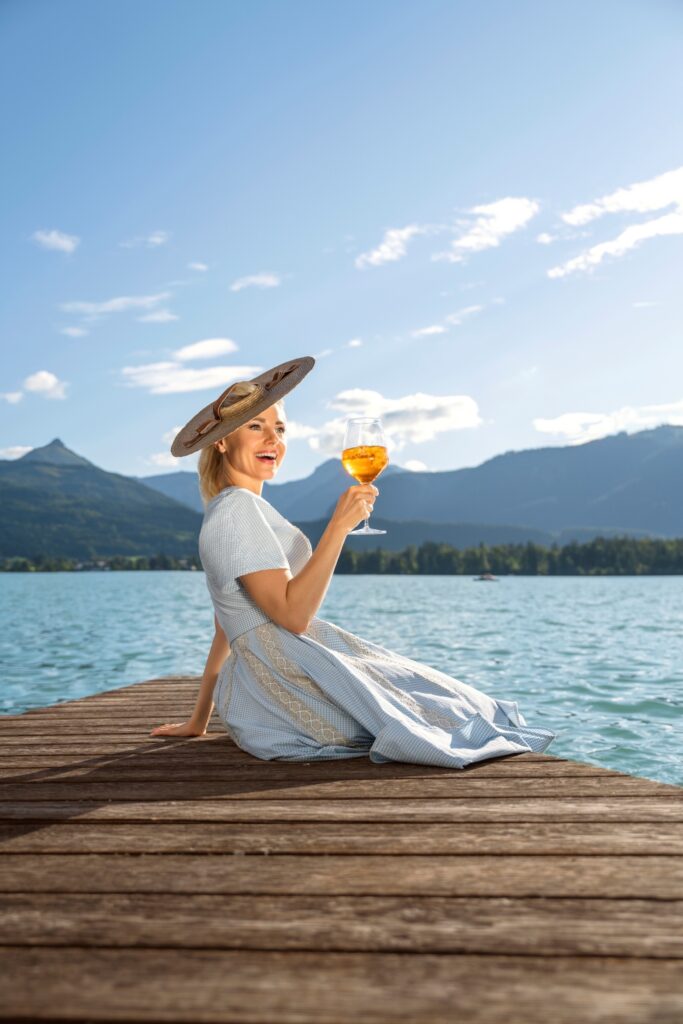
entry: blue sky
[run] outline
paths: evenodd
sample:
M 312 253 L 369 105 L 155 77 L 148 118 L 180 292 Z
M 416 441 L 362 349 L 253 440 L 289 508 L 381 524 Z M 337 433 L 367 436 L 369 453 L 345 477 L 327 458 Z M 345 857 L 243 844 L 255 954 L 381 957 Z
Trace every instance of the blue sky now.
M 380 414 L 387 428 L 392 462 L 435 470 L 471 466 L 506 450 L 570 443 L 683 419 L 682 267 L 683 251 L 683 6 L 674 2 L 383 2 L 108 0 L 5 0 L 0 6 L 0 83 L 4 104 L 3 274 L 0 457 L 13 458 L 56 437 L 106 470 L 141 476 L 196 466 L 196 456 L 174 461 L 168 449 L 178 428 L 233 381 L 305 353 L 317 357 L 315 368 L 285 402 L 291 437 L 278 481 L 300 477 L 340 450 L 343 419 L 353 414 Z

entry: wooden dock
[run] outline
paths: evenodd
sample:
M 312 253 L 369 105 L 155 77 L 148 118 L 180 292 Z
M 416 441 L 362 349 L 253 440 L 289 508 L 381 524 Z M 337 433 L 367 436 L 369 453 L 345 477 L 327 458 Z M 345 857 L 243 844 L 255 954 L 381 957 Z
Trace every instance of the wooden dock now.
M 375 764 L 364 758 L 314 763 L 261 762 L 235 747 L 214 715 L 208 736 L 196 739 L 151 738 L 150 728 L 190 714 L 199 680 L 167 677 L 0 720 L 0 827 L 0 1019 L 13 1021 L 96 1022 L 248 1022 L 252 1024 L 400 1024 L 537 1024 L 680 1024 L 683 1019 L 683 789 L 549 755 L 522 754 L 483 762 L 461 771 L 408 764 Z

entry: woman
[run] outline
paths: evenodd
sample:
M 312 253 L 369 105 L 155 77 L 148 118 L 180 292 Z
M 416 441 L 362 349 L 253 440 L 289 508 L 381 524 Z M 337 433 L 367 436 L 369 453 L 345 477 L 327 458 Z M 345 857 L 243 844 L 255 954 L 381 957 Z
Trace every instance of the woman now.
M 352 485 L 342 494 L 314 552 L 306 536 L 262 497 L 262 483 L 273 479 L 286 453 L 287 427 L 283 399 L 313 367 L 313 357 L 303 357 L 273 368 L 250 381 L 237 382 L 190 420 L 175 438 L 171 451 L 178 456 L 201 450 L 199 465 L 200 490 L 206 503 L 198 548 L 215 614 L 215 632 L 195 708 L 188 723 L 158 726 L 151 736 L 203 736 L 215 705 L 224 726 L 237 745 L 258 758 L 292 761 L 367 756 L 374 762 L 400 761 L 461 768 L 472 762 L 522 752 L 542 752 L 556 736 L 551 730 L 528 727 L 515 701 L 496 699 L 442 672 L 363 639 L 318 616 L 347 534 L 371 513 L 378 490 L 373 484 Z

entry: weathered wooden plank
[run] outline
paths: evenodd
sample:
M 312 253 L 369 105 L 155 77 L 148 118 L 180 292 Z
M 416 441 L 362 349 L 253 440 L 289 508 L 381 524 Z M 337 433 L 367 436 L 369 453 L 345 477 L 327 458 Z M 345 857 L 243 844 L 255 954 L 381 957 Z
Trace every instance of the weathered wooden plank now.
M 464 896 L 586 898 L 683 899 L 683 862 L 677 857 L 513 855 L 393 856 L 327 855 L 323 856 L 185 854 L 142 854 L 134 856 L 118 854 L 4 854 L 0 860 L 2 879 L 0 885 L 4 891 L 51 892 L 250 893 L 254 894 Z
M 619 801 L 623 799 L 641 797 L 673 805 L 683 816 L 683 789 L 626 776 L 612 778 L 576 777 L 556 779 L 530 778 L 522 780 L 494 777 L 482 779 L 454 771 L 449 778 L 398 779 L 388 780 L 381 778 L 328 780 L 317 783 L 314 776 L 308 782 L 305 767 L 300 773 L 276 777 L 208 773 L 199 769 L 189 781 L 170 769 L 166 773 L 111 771 L 92 772 L 84 778 L 64 776 L 48 782 L 44 773 L 20 773 L 19 780 L 0 782 L 0 801 L 33 800 L 44 801 L 65 799 L 86 800 L 148 801 L 221 799 L 250 800 L 303 800 L 324 798 L 333 801 L 393 799 L 451 799 L 457 791 L 458 797 L 475 799 L 533 798 L 544 799 L 551 803 L 557 799 L 595 799 Z M 100 777 L 108 781 L 95 781 Z
M 551 1007 L 553 1024 L 655 1024 L 675 1024 L 683 1015 L 683 974 L 679 960 L 638 960 L 631 958 L 494 956 L 490 955 L 302 952 L 121 949 L 78 950 L 72 957 L 62 948 L 5 948 L 0 951 L 5 969 L 0 987 L 0 1015 L 5 1019 L 77 1020 L 157 1021 L 230 1024 L 339 1024 L 354 1019 L 372 1024 L 452 1024 L 455 1018 L 478 1024 L 510 1024 L 512 1019 L 534 1024 L 548 1021 Z
M 295 774 L 301 771 L 301 763 L 274 760 L 266 761 L 247 755 L 236 747 L 216 746 L 207 748 L 195 747 L 185 753 L 186 748 L 172 750 L 152 748 L 139 752 L 113 749 L 109 752 L 92 749 L 88 752 L 41 754 L 0 752 L 0 772 L 9 769 L 40 770 L 46 768 L 85 769 L 102 766 L 112 767 L 157 766 L 193 769 L 210 767 L 229 768 L 230 772 L 268 775 Z M 525 755 L 512 755 L 508 758 L 492 759 L 467 766 L 461 770 L 463 774 L 476 773 L 478 777 L 555 778 L 580 777 L 609 778 L 634 776 L 585 763 L 568 761 L 527 761 Z M 368 770 L 386 779 L 400 778 L 427 779 L 452 777 L 454 770 L 400 762 L 376 764 L 368 759 L 350 758 L 344 769 L 345 777 L 368 776 Z M 306 762 L 306 778 L 310 779 L 313 773 L 319 778 L 339 778 L 339 767 L 331 760 Z
M 683 900 L 648 901 L 636 899 L 468 898 L 418 895 L 413 897 L 359 896 L 176 894 L 170 902 L 166 894 L 99 894 L 20 893 L 0 895 L 0 931 L 7 946 L 44 946 L 129 947 L 298 950 L 314 949 L 327 952 L 385 952 L 499 954 L 513 955 L 683 958 Z
M 520 797 L 516 800 L 487 798 L 424 800 L 329 800 L 325 799 L 291 800 L 206 799 L 157 801 L 38 800 L 30 801 L 24 799 L 0 802 L 0 820 L 67 820 L 74 818 L 91 821 L 143 821 L 147 822 L 218 821 L 265 822 L 273 821 L 404 822 L 516 822 L 676 822 L 683 821 L 683 809 L 679 801 L 664 798 L 648 799 L 629 797 L 606 799 L 595 797 L 569 799 Z M 22 797 L 27 787 L 21 787 Z
M 476 799 L 535 798 L 551 800 L 587 799 L 616 800 L 641 797 L 678 805 L 683 815 L 683 789 L 627 776 L 573 776 L 554 778 L 507 778 L 454 772 L 445 778 L 382 778 L 379 773 L 371 778 L 319 778 L 314 766 L 302 766 L 296 771 L 258 775 L 239 771 L 210 772 L 203 765 L 196 768 L 166 766 L 155 770 L 150 766 L 130 767 L 119 765 L 76 770 L 51 768 L 26 771 L 19 768 L 0 770 L 0 800 L 141 800 L 200 800 L 208 797 L 238 800 L 417 800 L 450 800 L 454 797 Z
M 146 714 L 133 709 L 130 713 L 116 717 L 108 716 L 104 719 L 100 713 L 75 718 L 54 716 L 42 718 L 27 718 L 22 716 L 11 723 L 5 722 L 1 723 L 0 735 L 7 731 L 16 736 L 22 735 L 49 736 L 56 730 L 65 735 L 91 734 L 106 737 L 128 733 L 148 738 L 150 729 L 165 723 L 164 717 L 153 713 Z M 209 722 L 208 731 L 225 733 L 225 729 L 216 717 Z M 172 721 L 183 721 L 177 714 Z
M 683 855 L 683 822 L 620 823 L 617 829 L 613 823 L 593 822 L 572 824 L 541 822 L 530 823 L 510 822 L 481 823 L 463 822 L 422 824 L 418 831 L 413 824 L 392 822 L 340 824 L 321 822 L 249 822 L 186 822 L 182 824 L 113 822 L 91 823 L 74 819 L 68 822 L 50 823 L 29 821 L 0 824 L 0 873 L 5 853 L 189 853 L 352 854 L 419 855 L 452 854 L 497 854 L 632 855 Z

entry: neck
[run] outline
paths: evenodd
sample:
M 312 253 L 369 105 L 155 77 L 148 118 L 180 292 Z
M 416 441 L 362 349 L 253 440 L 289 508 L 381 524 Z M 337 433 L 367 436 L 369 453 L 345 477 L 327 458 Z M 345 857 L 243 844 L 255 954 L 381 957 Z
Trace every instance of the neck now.
M 231 473 L 231 480 L 223 486 L 234 486 L 246 489 L 259 496 L 262 496 L 263 481 L 245 474 L 238 473 L 233 470 Z

